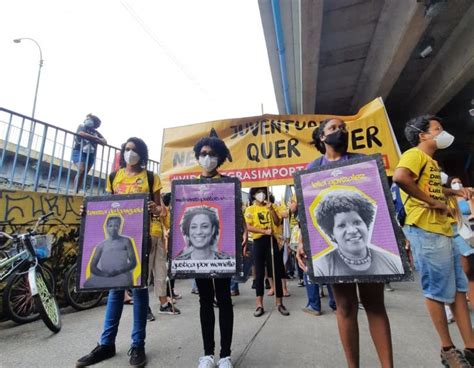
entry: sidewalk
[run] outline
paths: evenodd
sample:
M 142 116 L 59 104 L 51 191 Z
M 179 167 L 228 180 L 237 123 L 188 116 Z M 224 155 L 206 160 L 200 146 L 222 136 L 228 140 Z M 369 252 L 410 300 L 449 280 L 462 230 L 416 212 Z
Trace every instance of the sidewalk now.
M 273 298 L 265 297 L 265 314 L 259 318 L 253 317 L 255 298 L 249 282 L 240 286 L 241 295 L 233 298 L 235 318 L 232 356 L 236 367 L 244 368 L 329 367 L 345 367 L 346 363 L 338 335 L 335 316 L 327 306 L 327 298 L 322 299 L 324 315 L 317 317 L 301 312 L 301 308 L 305 306 L 306 298 L 305 288 L 298 288 L 295 281 L 290 281 L 289 286 L 292 296 L 283 300 L 292 315 L 283 318 L 272 306 Z M 0 323 L 0 367 L 74 367 L 76 360 L 94 348 L 101 331 L 105 305 L 88 311 L 76 312 L 69 308 L 63 310 L 63 327 L 59 334 L 53 336 L 41 321 L 19 326 L 11 322 Z M 418 282 L 394 283 L 395 292 L 385 292 L 386 303 L 391 323 L 396 367 L 428 368 L 441 366 L 438 348 L 438 339 L 427 314 Z M 147 329 L 146 351 L 148 356 L 148 367 L 167 367 L 188 368 L 197 367 L 197 359 L 203 354 L 198 309 L 198 296 L 190 294 L 191 284 L 189 280 L 176 281 L 176 291 L 184 296 L 177 303 L 182 312 L 181 316 L 160 315 L 156 313 L 157 320 L 148 324 Z M 129 367 L 127 354 L 130 344 L 132 306 L 125 306 L 117 341 L 117 356 L 96 366 L 114 368 Z M 361 310 L 359 316 L 361 356 L 361 367 L 378 367 L 378 360 L 368 330 L 365 312 Z M 456 345 L 462 347 L 456 325 L 450 324 Z M 216 356 L 219 352 L 218 319 L 216 315 Z M 152 296 L 150 302 L 155 313 L 158 307 L 157 301 Z

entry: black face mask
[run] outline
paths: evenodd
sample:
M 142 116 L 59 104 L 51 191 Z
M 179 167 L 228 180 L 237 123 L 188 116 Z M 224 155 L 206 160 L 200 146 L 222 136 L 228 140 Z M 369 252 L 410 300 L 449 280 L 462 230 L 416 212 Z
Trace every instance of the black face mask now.
M 340 153 L 344 153 L 347 151 L 348 145 L 348 139 L 349 135 L 348 132 L 344 132 L 341 130 L 339 130 L 326 136 L 326 140 L 324 142 L 332 147 L 335 151 Z

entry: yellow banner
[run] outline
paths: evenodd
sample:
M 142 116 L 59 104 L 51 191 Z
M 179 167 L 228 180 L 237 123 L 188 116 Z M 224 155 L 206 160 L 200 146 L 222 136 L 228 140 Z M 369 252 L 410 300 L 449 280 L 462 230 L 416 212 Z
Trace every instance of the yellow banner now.
M 201 138 L 208 135 L 213 128 L 220 139 L 224 140 L 231 153 L 232 161 L 226 161 L 219 170 L 221 174 L 237 177 L 241 180 L 244 187 L 293 184 L 292 174 L 297 170 L 304 169 L 308 163 L 319 157 L 320 153 L 311 144 L 313 131 L 321 121 L 329 117 L 339 117 L 347 123 L 350 132 L 349 143 L 349 151 L 368 154 L 381 153 L 383 158 L 388 176 L 392 175 L 400 156 L 400 151 L 382 100 L 377 98 L 360 109 L 356 115 L 350 116 L 326 115 L 268 115 L 215 121 L 164 129 L 160 173 L 165 190 L 169 190 L 171 180 L 195 178 L 201 172 L 194 155 L 193 146 Z

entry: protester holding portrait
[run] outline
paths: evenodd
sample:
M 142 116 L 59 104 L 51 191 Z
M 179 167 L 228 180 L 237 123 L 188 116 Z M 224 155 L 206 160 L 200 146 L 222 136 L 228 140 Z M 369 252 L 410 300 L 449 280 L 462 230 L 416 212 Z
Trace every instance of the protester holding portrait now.
M 358 293 L 361 302 L 366 312 L 373 342 L 382 367 L 393 367 L 393 357 L 390 325 L 384 302 L 384 283 L 346 283 L 332 285 L 337 307 L 337 318 L 339 333 L 349 367 L 358 367 L 360 358 L 359 348 L 358 305 Z M 322 168 L 327 164 L 344 161 L 363 156 L 364 155 L 347 152 L 349 135 L 345 122 L 337 118 L 331 118 L 321 122 L 319 126 L 312 133 L 313 143 L 322 156 L 308 164 L 307 169 Z M 297 255 L 300 262 L 300 266 L 305 268 L 306 255 L 301 242 L 298 248 Z M 347 215 L 353 212 L 342 212 Z
M 214 330 L 215 326 L 214 299 L 219 310 L 219 322 L 221 341 L 220 358 L 217 363 L 218 368 L 232 368 L 231 351 L 234 315 L 230 289 L 231 277 L 223 278 L 195 278 L 199 294 L 201 330 L 204 348 L 204 356 L 200 357 L 198 368 L 212 368 L 216 366 L 214 358 L 215 350 Z M 219 219 L 214 209 L 208 206 L 196 206 L 187 209 L 180 226 L 183 234 L 188 240 L 190 246 L 180 254 L 181 259 L 226 259 L 230 257 L 224 253 L 215 251 L 214 245 L 219 233 L 219 222 L 224 220 Z M 201 168 L 200 179 L 217 179 L 223 177 L 217 170 L 225 161 L 229 157 L 230 153 L 224 142 L 220 139 L 215 137 L 203 137 L 193 147 L 194 154 Z M 244 233 L 244 243 L 246 238 Z
M 278 242 L 274 235 L 277 233 L 277 228 L 280 224 L 281 220 L 277 212 L 277 208 L 270 200 L 266 200 L 269 196 L 268 187 L 250 188 L 249 196 L 254 201 L 252 205 L 247 208 L 244 215 L 248 230 L 252 235 L 256 278 L 256 309 L 254 313 L 254 317 L 261 317 L 264 313 L 263 299 L 265 270 L 266 267 L 268 277 L 273 277 L 273 270 L 275 276 L 273 281 L 275 290 L 277 310 L 284 316 L 290 315 L 282 301 L 283 294 L 282 283 L 282 278 L 285 272 L 282 258 L 279 251 Z
M 148 203 L 148 209 L 150 214 L 157 216 L 161 215 L 160 197 L 161 183 L 159 177 L 146 170 L 148 159 L 148 148 L 144 141 L 139 138 L 131 137 L 122 145 L 120 155 L 120 169 L 110 175 L 107 181 L 107 193 L 116 194 L 149 193 L 153 196 Z M 79 359 L 76 363 L 76 367 L 85 367 L 113 357 L 116 351 L 115 342 L 123 309 L 124 290 L 111 290 L 108 295 L 103 331 L 98 345 L 88 354 Z M 147 313 L 149 305 L 149 296 L 147 288 L 139 289 L 132 289 L 133 299 L 133 313 L 132 342 L 131 347 L 128 353 L 130 365 L 135 366 L 141 366 L 146 363 L 145 344 Z
M 424 115 L 408 121 L 405 128 L 405 135 L 412 148 L 403 153 L 393 178 L 402 190 L 402 198 L 405 204 L 406 217 L 404 231 L 410 243 L 416 267 L 419 273 L 426 305 L 432 321 L 440 339 L 442 364 L 448 367 L 468 367 L 474 364 L 474 338 L 469 311 L 466 300 L 467 280 L 461 265 L 461 255 L 458 248 L 453 243 L 453 233 L 451 212 L 447 204 L 446 196 L 461 196 L 468 200 L 472 197 L 472 193 L 465 188 L 454 189 L 443 187 L 441 181 L 441 171 L 437 162 L 433 157 L 437 150 L 449 148 L 455 138 L 443 129 L 442 120 L 437 116 Z M 456 349 L 450 335 L 444 307 L 444 303 L 449 304 L 461 334 L 465 347 L 464 351 Z

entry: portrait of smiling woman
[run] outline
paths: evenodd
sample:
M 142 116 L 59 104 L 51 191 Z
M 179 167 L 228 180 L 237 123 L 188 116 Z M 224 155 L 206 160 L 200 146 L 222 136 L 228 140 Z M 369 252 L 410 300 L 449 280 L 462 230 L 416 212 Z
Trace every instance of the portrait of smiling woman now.
M 174 259 L 179 260 L 192 260 L 225 259 L 230 259 L 230 256 L 216 250 L 219 237 L 219 221 L 216 209 L 206 206 L 195 206 L 187 209 L 184 214 L 180 225 L 182 234 L 185 240 L 186 248 Z
M 337 247 L 314 261 L 313 265 L 315 276 L 342 276 L 365 275 L 386 275 L 403 273 L 403 268 L 400 257 L 380 247 L 370 243 L 371 227 L 375 219 L 375 206 L 365 197 L 353 190 L 335 189 L 328 193 L 315 208 L 314 213 L 318 225 Z

